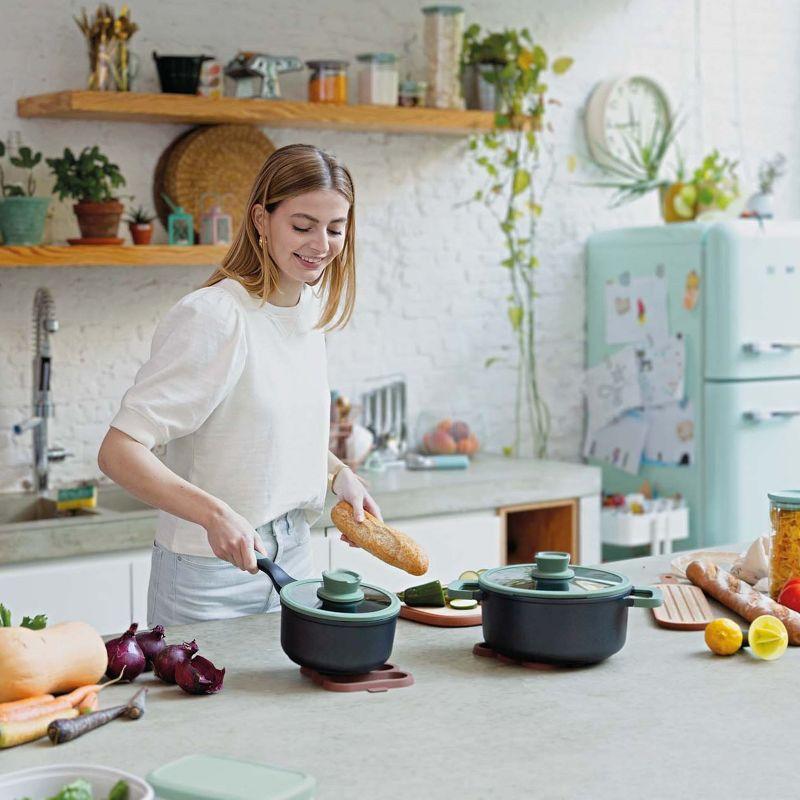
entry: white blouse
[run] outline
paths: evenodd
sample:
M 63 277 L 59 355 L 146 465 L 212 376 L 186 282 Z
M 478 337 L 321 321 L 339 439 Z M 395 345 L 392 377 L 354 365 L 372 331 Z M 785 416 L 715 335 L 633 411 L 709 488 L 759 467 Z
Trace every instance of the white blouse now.
M 312 288 L 304 284 L 298 304 L 292 308 L 263 304 L 234 279 L 228 278 L 213 286 L 199 289 L 185 296 L 166 314 L 154 333 L 149 360 L 142 365 L 110 424 L 150 448 L 166 443 L 165 464 L 181 477 L 222 500 L 257 527 L 293 509 L 302 508 L 310 525 L 321 515 L 326 494 L 330 399 L 324 333 L 316 328 L 322 304 Z M 159 510 L 156 541 L 173 552 L 201 556 L 213 556 L 203 527 Z

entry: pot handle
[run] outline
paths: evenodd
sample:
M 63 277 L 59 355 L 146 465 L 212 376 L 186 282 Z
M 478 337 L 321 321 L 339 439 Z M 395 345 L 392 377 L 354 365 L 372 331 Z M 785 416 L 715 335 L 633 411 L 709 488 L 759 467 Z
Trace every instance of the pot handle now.
M 259 569 L 269 577 L 276 591 L 280 593 L 282 588 L 296 580 L 290 576 L 270 558 L 258 552 L 256 562 Z
M 634 587 L 631 592 L 625 599 L 627 606 L 634 607 L 653 608 L 661 606 L 663 602 L 663 596 L 661 590 L 656 587 Z

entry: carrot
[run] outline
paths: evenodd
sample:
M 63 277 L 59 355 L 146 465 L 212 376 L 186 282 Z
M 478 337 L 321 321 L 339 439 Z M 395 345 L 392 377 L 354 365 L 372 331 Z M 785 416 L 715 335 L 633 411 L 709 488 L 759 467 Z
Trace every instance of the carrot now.
M 0 719 L 3 719 L 4 712 L 14 711 L 19 708 L 23 708 L 35 705 L 41 705 L 49 702 L 55 699 L 52 694 L 45 694 L 19 700 L 0 703 Z
M 80 714 L 91 712 L 98 710 L 99 702 L 98 694 L 95 692 L 91 692 L 76 706 Z
M 36 718 L 52 711 L 79 707 L 88 695 L 98 693 L 106 687 L 116 682 L 116 680 L 100 684 L 91 684 L 79 687 L 68 693 L 38 704 L 23 705 L 5 712 L 0 711 L 0 722 L 23 721 Z
M 47 729 L 47 733 L 53 744 L 59 744 L 70 741 L 115 719 L 125 717 L 130 720 L 139 719 L 144 713 L 147 688 L 142 688 L 131 698 L 127 704 L 97 711 L 79 716 L 78 718 L 58 719 L 50 723 Z
M 58 719 L 67 719 L 79 716 L 77 709 L 72 708 L 66 711 L 58 710 L 43 716 L 28 720 L 4 722 L 0 722 L 0 748 L 6 748 L 11 747 L 35 740 L 47 735 L 47 730 L 50 723 Z

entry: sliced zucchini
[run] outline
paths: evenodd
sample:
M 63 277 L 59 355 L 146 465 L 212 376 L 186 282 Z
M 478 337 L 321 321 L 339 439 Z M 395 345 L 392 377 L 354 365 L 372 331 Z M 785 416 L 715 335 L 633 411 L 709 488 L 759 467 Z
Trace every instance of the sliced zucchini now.
M 463 582 L 477 582 L 479 579 L 479 575 L 477 571 L 469 570 L 464 572 L 459 576 L 459 580 Z
M 482 568 L 477 571 L 477 573 L 479 576 L 486 572 L 487 570 L 487 568 Z
M 470 610 L 476 608 L 478 604 L 478 601 L 474 599 L 458 598 L 450 601 L 450 607 L 459 610 Z

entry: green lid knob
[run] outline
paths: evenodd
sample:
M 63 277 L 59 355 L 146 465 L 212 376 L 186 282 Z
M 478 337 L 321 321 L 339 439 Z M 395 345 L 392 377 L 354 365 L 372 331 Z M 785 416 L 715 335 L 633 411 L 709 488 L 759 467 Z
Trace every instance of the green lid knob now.
M 545 551 L 541 551 L 535 555 L 535 563 L 532 570 L 532 576 L 539 580 L 561 581 L 573 579 L 575 573 L 569 566 L 570 554 L 565 552 Z
M 361 602 L 364 598 L 364 593 L 360 586 L 362 577 L 356 572 L 349 570 L 331 570 L 322 572 L 322 586 L 317 589 L 317 596 L 322 600 L 333 603 L 351 604 Z

